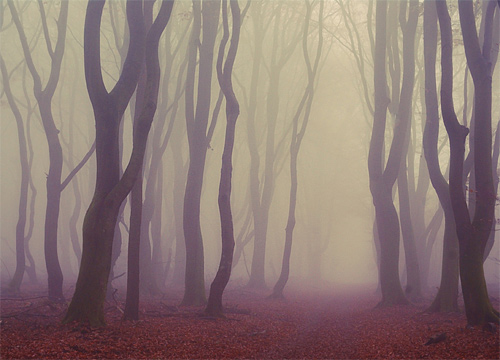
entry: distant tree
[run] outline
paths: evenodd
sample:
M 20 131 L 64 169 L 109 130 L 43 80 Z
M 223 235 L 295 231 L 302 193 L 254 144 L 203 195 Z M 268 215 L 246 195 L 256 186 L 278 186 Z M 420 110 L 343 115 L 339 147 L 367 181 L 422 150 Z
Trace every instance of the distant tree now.
M 30 173 L 30 169 L 28 157 L 28 153 L 24 121 L 11 89 L 9 75 L 3 58 L 0 54 L 0 68 L 3 80 L 3 90 L 15 119 L 17 127 L 21 168 L 21 174 L 20 189 L 18 211 L 18 218 L 16 226 L 16 269 L 12 278 L 9 284 L 9 290 L 15 293 L 19 292 L 26 267 L 25 248 L 25 242 L 27 215 L 28 196 Z
M 292 136 L 290 144 L 290 172 L 291 184 L 289 202 L 289 208 L 287 224 L 285 230 L 285 242 L 281 272 L 277 282 L 274 287 L 271 297 L 276 298 L 282 298 L 284 288 L 289 278 L 290 266 L 290 260 L 293 238 L 293 233 L 295 225 L 295 215 L 297 198 L 298 178 L 297 160 L 301 144 L 305 134 L 309 120 L 312 104 L 314 97 L 314 89 L 318 71 L 319 63 L 321 57 L 323 44 L 323 17 L 324 1 L 319 1 L 318 24 L 318 42 L 316 46 L 316 52 L 313 63 L 311 63 L 308 46 L 309 30 L 313 5 L 307 1 L 306 4 L 306 14 L 304 23 L 302 45 L 303 55 L 307 70 L 307 85 L 294 117 L 292 127 Z M 302 116 L 302 121 L 299 127 L 299 120 Z
M 181 30 L 171 25 L 167 28 L 164 37 L 163 51 L 160 55 L 163 73 L 160 88 L 159 102 L 156 115 L 157 119 L 156 124 L 152 131 L 149 152 L 150 156 L 149 168 L 145 176 L 146 183 L 144 197 L 141 230 L 141 240 L 145 245 L 140 247 L 145 250 L 141 258 L 141 291 L 152 293 L 159 291 L 165 282 L 164 274 L 169 270 L 163 259 L 163 246 L 169 244 L 173 237 L 168 236 L 169 241 L 165 242 L 165 237 L 162 233 L 162 228 L 171 228 L 165 220 L 162 207 L 162 202 L 157 200 L 164 197 L 163 186 L 163 164 L 167 147 L 171 142 L 174 126 L 178 126 L 177 113 L 181 98 L 184 92 L 185 72 L 187 64 L 187 57 L 183 56 L 186 45 L 187 30 L 191 22 L 190 18 Z M 182 209 L 176 216 L 180 216 L 180 226 L 182 231 Z M 143 271 L 145 262 L 149 262 L 149 271 Z M 170 90 L 169 85 L 176 83 L 175 87 Z M 170 147 L 183 147 L 177 144 Z M 185 239 L 181 238 L 183 248 Z M 180 140 L 185 137 L 178 135 Z M 185 259 L 185 254 L 179 257 Z M 168 192 L 166 198 L 170 197 Z
M 301 34 L 300 27 L 295 26 L 296 16 L 294 8 L 283 2 L 270 3 L 269 6 L 273 8 L 267 24 L 262 22 L 263 13 L 266 8 L 261 5 L 266 2 L 256 1 L 253 7 L 255 39 L 256 43 L 248 106 L 248 142 L 250 153 L 250 189 L 254 228 L 254 245 L 250 277 L 248 286 L 255 288 L 265 288 L 265 266 L 267 235 L 271 203 L 274 195 L 278 161 L 281 157 L 276 140 L 284 140 L 286 133 L 282 133 L 280 137 L 277 137 L 276 130 L 280 108 L 280 84 L 285 66 L 291 58 Z M 269 78 L 265 103 L 265 133 L 260 137 L 255 121 L 257 103 L 259 73 L 262 64 L 264 65 Z M 262 52 L 262 43 L 264 39 L 264 33 L 273 24 L 271 56 L 264 56 Z M 261 156 L 259 152 L 260 141 L 265 150 L 263 170 L 261 175 Z M 268 63 L 261 61 L 269 58 Z
M 211 285 L 207 305 L 205 312 L 211 315 L 222 316 L 223 311 L 222 298 L 223 292 L 229 280 L 231 273 L 234 247 L 235 243 L 234 239 L 233 220 L 231 206 L 232 160 L 236 123 L 239 113 L 239 104 L 233 89 L 232 80 L 232 71 L 238 48 L 241 22 L 238 0 L 230 0 L 230 4 L 232 19 L 232 31 L 230 45 L 224 62 L 226 44 L 229 39 L 229 26 L 227 4 L 227 0 L 222 0 L 223 28 L 224 30 L 219 49 L 216 67 L 218 80 L 226 101 L 226 117 L 227 121 L 224 148 L 222 156 L 222 161 L 218 200 L 221 225 L 222 249 L 220 264 L 216 275 Z
M 409 2 L 409 9 L 407 1 L 401 1 L 400 5 L 398 18 L 403 37 L 403 75 L 401 91 L 396 121 L 403 121 L 407 117 L 408 126 L 406 131 L 404 147 L 403 145 L 402 163 L 400 167 L 397 180 L 399 203 L 399 214 L 401 230 L 404 248 L 407 278 L 407 284 L 405 290 L 406 295 L 411 299 L 418 299 L 422 296 L 419 263 L 415 239 L 414 227 L 412 217 L 409 189 L 409 182 L 413 183 L 413 177 L 408 176 L 409 171 L 414 171 L 408 165 L 411 161 L 411 155 L 409 150 L 410 140 L 411 124 L 414 118 L 413 113 L 414 106 L 413 101 L 413 96 L 415 84 L 415 45 L 416 29 L 419 17 L 418 2 Z M 396 89 L 392 88 L 393 94 Z
M 44 3 L 40 0 L 38 2 L 46 46 L 51 59 L 51 69 L 47 82 L 43 88 L 41 76 L 34 63 L 24 30 L 15 5 L 12 0 L 8 0 L 8 5 L 18 32 L 27 65 L 33 79 L 33 91 L 37 101 L 49 149 L 49 170 L 47 176 L 47 199 L 45 221 L 44 248 L 48 279 L 48 293 L 50 299 L 59 300 L 64 298 L 62 292 L 63 276 L 57 253 L 57 237 L 61 192 L 61 179 L 63 160 L 62 150 L 57 128 L 52 113 L 52 99 L 58 84 L 65 45 L 69 2 L 65 1 L 61 2 L 57 25 L 57 40 L 54 48 L 50 37 Z
M 105 324 L 103 305 L 106 293 L 106 288 L 111 265 L 112 247 L 117 218 L 121 204 L 132 188 L 142 166 L 148 135 L 156 108 L 160 73 L 158 61 L 158 41 L 170 17 L 173 1 L 163 1 L 156 19 L 146 37 L 144 29 L 143 1 L 128 0 L 126 9 L 130 35 L 129 46 L 121 75 L 113 89 L 109 93 L 104 86 L 100 61 L 100 26 L 105 0 L 88 2 L 84 32 L 84 55 L 86 82 L 95 115 L 96 131 L 97 178 L 94 196 L 84 219 L 82 260 L 74 295 L 63 322 L 79 321 L 88 322 L 94 326 L 100 326 Z M 131 157 L 122 177 L 119 176 L 119 129 L 122 116 L 136 87 L 146 47 L 147 84 L 144 105 L 133 139 L 133 147 Z

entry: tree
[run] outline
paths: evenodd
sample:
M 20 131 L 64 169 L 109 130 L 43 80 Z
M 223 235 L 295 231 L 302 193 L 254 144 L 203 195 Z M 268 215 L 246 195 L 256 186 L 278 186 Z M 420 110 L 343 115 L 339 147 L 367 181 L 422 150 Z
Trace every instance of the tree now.
M 248 286 L 255 288 L 265 288 L 265 263 L 267 236 L 270 209 L 275 189 L 276 166 L 279 152 L 276 143 L 276 129 L 278 117 L 280 110 L 280 83 L 283 70 L 290 59 L 297 45 L 300 34 L 300 27 L 296 27 L 293 16 L 285 16 L 294 10 L 286 7 L 280 1 L 276 4 L 271 3 L 270 6 L 274 7 L 271 18 L 267 24 L 262 24 L 262 1 L 257 1 L 253 8 L 254 14 L 255 50 L 248 106 L 248 144 L 250 152 L 250 190 L 254 228 L 254 245 L 251 268 L 251 272 Z M 262 136 L 262 141 L 265 145 L 265 151 L 263 173 L 260 174 L 259 136 L 255 124 L 259 76 L 262 59 L 267 58 L 262 56 L 262 48 L 265 31 L 270 25 L 274 25 L 272 37 L 271 53 L 269 57 L 269 64 L 263 63 L 268 72 L 269 79 L 265 107 L 265 136 Z M 281 141 L 285 138 L 286 134 L 282 134 Z M 288 36 L 280 36 L 284 34 Z
M 204 283 L 204 259 L 203 242 L 200 221 L 200 204 L 206 155 L 209 143 L 207 133 L 211 94 L 213 63 L 213 52 L 219 19 L 220 1 L 208 1 L 200 2 L 193 0 L 193 25 L 188 50 L 188 62 L 185 99 L 186 103 L 186 122 L 188 137 L 190 160 L 184 197 L 183 226 L 186 250 L 185 290 L 182 305 L 200 305 L 206 302 Z M 195 109 L 194 100 L 195 73 L 197 62 L 199 67 L 197 99 Z M 202 27 L 202 40 L 200 44 L 200 35 Z M 197 58 L 199 48 L 199 62 Z
M 18 212 L 18 220 L 16 226 L 16 270 L 9 284 L 9 290 L 15 292 L 19 292 L 26 267 L 25 250 L 25 236 L 27 217 L 28 191 L 30 174 L 26 136 L 23 119 L 20 111 L 17 105 L 10 87 L 10 81 L 3 57 L 0 54 L 0 68 L 3 80 L 3 88 L 7 98 L 10 107 L 14 115 L 16 123 L 19 142 L 19 151 L 21 166 L 21 175 L 20 190 Z
M 399 279 L 399 245 L 400 241 L 398 216 L 392 200 L 392 189 L 397 177 L 402 160 L 401 155 L 403 151 L 409 122 L 413 88 L 414 74 L 414 64 L 412 67 L 412 60 L 416 25 L 418 18 L 418 1 L 410 1 L 408 21 L 403 31 L 403 42 L 404 52 L 409 57 L 408 61 L 404 61 L 403 82 L 401 90 L 400 102 L 391 147 L 385 167 L 383 167 L 384 162 L 383 153 L 386 118 L 389 101 L 387 94 L 386 71 L 385 67 L 386 53 L 386 43 L 387 1 L 379 0 L 376 6 L 376 32 L 374 60 L 374 88 L 375 92 L 374 109 L 374 120 L 368 160 L 370 187 L 375 208 L 376 220 L 380 244 L 380 265 L 379 276 L 382 293 L 381 306 L 407 303 Z
M 276 298 L 283 298 L 283 290 L 288 280 L 290 269 L 290 260 L 293 238 L 293 233 L 295 225 L 295 213 L 297 198 L 298 179 L 297 178 L 297 161 L 300 148 L 308 123 L 314 96 L 314 90 L 315 82 L 321 56 L 323 43 L 323 16 L 324 2 L 320 1 L 319 5 L 318 22 L 318 41 L 314 63 L 311 64 L 308 47 L 309 27 L 313 5 L 306 1 L 306 6 L 307 10 L 304 25 L 302 45 L 304 60 L 306 64 L 308 81 L 304 94 L 293 119 L 292 132 L 292 136 L 290 144 L 290 172 L 291 184 L 289 202 L 289 210 L 287 223 L 285 231 L 285 242 L 281 272 L 279 278 L 274 287 L 271 297 Z M 303 119 L 299 129 L 299 120 L 302 115 Z
M 437 98 L 435 64 L 436 60 L 437 36 L 437 17 L 435 0 L 425 0 L 424 5 L 424 47 L 426 123 L 424 132 L 423 143 L 424 154 L 427 164 L 432 185 L 435 190 L 444 213 L 445 229 L 444 228 L 442 263 L 441 280 L 439 290 L 433 302 L 427 311 L 449 312 L 458 310 L 457 298 L 458 294 L 458 245 L 453 214 L 450 197 L 449 186 L 441 171 L 438 157 L 439 111 Z
M 465 198 L 463 176 L 465 141 L 469 132 L 467 128 L 459 124 L 453 107 L 452 90 L 452 43 L 451 26 L 445 3 L 439 4 L 438 15 L 440 23 L 442 43 L 442 78 L 441 98 L 443 119 L 450 141 L 450 196 L 454 214 L 459 245 L 460 274 L 465 307 L 468 324 L 472 326 L 484 324 L 488 322 L 499 322 L 499 312 L 493 308 L 489 299 L 483 269 L 483 254 L 494 220 L 495 196 L 492 171 L 492 137 L 491 114 L 492 95 L 490 65 L 490 54 L 491 42 L 485 39 L 491 39 L 492 27 L 486 25 L 484 46 L 481 51 L 476 28 L 472 1 L 461 0 L 458 4 L 462 34 L 467 62 L 474 82 L 474 171 L 476 186 L 476 201 L 474 213 L 471 219 Z M 488 6 L 491 21 L 496 8 L 496 3 L 491 1 L 492 6 Z
M 143 190 L 143 166 L 140 167 L 139 173 L 130 193 L 130 210 L 129 233 L 127 271 L 127 290 L 126 299 L 123 317 L 126 320 L 139 320 L 139 294 L 141 275 L 144 271 L 140 271 L 141 252 L 145 252 L 141 243 L 141 238 Z M 146 66 L 143 62 L 135 94 L 135 102 L 133 122 L 133 133 L 135 134 L 139 128 L 141 114 L 144 104 L 148 100 L 145 93 L 146 81 Z M 153 22 L 153 11 L 154 1 L 146 1 L 143 6 L 145 29 L 148 32 Z
M 34 82 L 33 90 L 39 109 L 49 149 L 49 158 L 50 162 L 46 185 L 47 191 L 47 199 L 45 221 L 44 248 L 48 279 L 48 290 L 49 298 L 53 300 L 60 300 L 64 298 L 62 292 L 63 276 L 60 266 L 57 251 L 57 237 L 61 192 L 62 192 L 61 179 L 63 159 L 61 144 L 58 136 L 59 132 L 54 121 L 52 110 L 52 99 L 58 84 L 65 47 L 66 29 L 69 2 L 64 1 L 61 3 L 59 15 L 57 22 L 57 40 L 54 48 L 50 38 L 43 1 L 38 1 L 42 22 L 42 26 L 47 49 L 51 59 L 51 68 L 49 77 L 44 88 L 39 72 L 34 64 L 24 30 L 13 1 L 8 0 L 8 5 L 18 32 L 26 62 Z
M 239 115 L 239 104 L 233 89 L 232 80 L 232 72 L 239 42 L 239 38 L 241 21 L 238 0 L 230 0 L 230 4 L 232 19 L 232 32 L 230 46 L 224 63 L 225 48 L 229 38 L 229 30 L 227 8 L 227 0 L 222 0 L 223 27 L 224 31 L 219 50 L 216 67 L 218 80 L 226 101 L 226 117 L 227 121 L 224 147 L 222 158 L 221 174 L 218 199 L 221 224 L 222 250 L 219 268 L 210 288 L 209 296 L 205 312 L 210 315 L 221 316 L 223 312 L 222 296 L 231 274 L 233 254 L 235 244 L 231 206 L 232 159 L 236 122 Z
M 129 46 L 121 75 L 112 90 L 108 92 L 104 85 L 100 63 L 100 26 L 105 0 L 89 1 L 86 14 L 84 33 L 84 51 L 85 75 L 88 91 L 94 111 L 96 127 L 97 178 L 94 196 L 85 216 L 83 228 L 83 248 L 81 265 L 73 298 L 63 321 L 70 322 L 74 320 L 88 322 L 93 326 L 100 326 L 105 324 L 103 307 L 111 264 L 113 238 L 118 214 L 121 204 L 132 188 L 142 166 L 148 135 L 155 112 L 159 84 L 158 41 L 170 17 L 173 1 L 163 1 L 157 17 L 146 37 L 144 33 L 143 2 L 128 0 L 126 8 L 130 34 Z M 133 147 L 129 162 L 121 178 L 119 176 L 119 129 L 122 116 L 136 87 L 146 48 L 147 83 L 144 104 L 133 138 Z

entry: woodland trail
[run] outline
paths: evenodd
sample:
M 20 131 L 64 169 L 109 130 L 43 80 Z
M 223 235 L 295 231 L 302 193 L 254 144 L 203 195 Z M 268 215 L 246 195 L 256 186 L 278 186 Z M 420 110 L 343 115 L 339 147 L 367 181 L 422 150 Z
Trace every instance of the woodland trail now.
M 62 325 L 60 321 L 67 305 L 49 303 L 41 291 L 24 293 L 22 298 L 10 298 L 3 293 L 1 304 L 1 322 L 0 355 L 1 359 L 74 359 L 78 358 L 107 359 L 187 359 L 295 359 L 299 358 L 322 359 L 482 359 L 499 359 L 499 332 L 492 333 L 481 329 L 466 329 L 464 314 L 426 314 L 422 312 L 430 300 L 418 305 L 374 309 L 379 297 L 365 289 L 348 289 L 344 293 L 335 288 L 327 292 L 316 289 L 305 291 L 288 289 L 285 300 L 270 300 L 266 298 L 267 292 L 258 292 L 240 288 L 230 288 L 224 297 L 228 312 L 226 319 L 214 319 L 202 315 L 203 308 L 184 308 L 178 306 L 182 293 L 179 289 L 171 289 L 162 297 L 143 297 L 141 304 L 141 320 L 137 322 L 121 322 L 123 300 L 118 296 L 117 301 L 106 304 L 107 327 L 93 328 L 79 324 Z M 428 339 L 440 333 L 446 333 L 446 340 L 426 347 Z

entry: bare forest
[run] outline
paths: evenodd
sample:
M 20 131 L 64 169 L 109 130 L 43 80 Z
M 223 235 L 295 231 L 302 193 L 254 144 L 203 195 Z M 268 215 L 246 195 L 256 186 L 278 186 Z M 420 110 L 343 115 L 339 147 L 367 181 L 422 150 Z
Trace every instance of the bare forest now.
M 497 67 L 500 43 L 500 0 L 4 0 L 0 2 L 0 355 L 1 359 L 244 358 L 260 359 L 499 358 L 500 239 L 500 71 Z

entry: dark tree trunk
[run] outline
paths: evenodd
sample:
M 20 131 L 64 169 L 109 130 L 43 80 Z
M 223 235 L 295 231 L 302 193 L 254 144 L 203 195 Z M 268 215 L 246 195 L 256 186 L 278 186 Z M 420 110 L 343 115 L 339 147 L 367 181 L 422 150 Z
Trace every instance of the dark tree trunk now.
M 227 8 L 227 0 L 222 0 L 223 26 L 224 32 L 219 49 L 217 61 L 217 76 L 222 91 L 226 99 L 226 117 L 227 121 L 224 147 L 222 157 L 221 176 L 220 180 L 218 201 L 221 224 L 222 250 L 220 264 L 216 275 L 211 285 L 207 306 L 204 312 L 214 316 L 223 316 L 222 296 L 231 274 L 234 245 L 235 245 L 232 213 L 231 208 L 232 157 L 234 142 L 236 123 L 239 113 L 239 104 L 234 92 L 232 82 L 232 72 L 239 42 L 240 28 L 241 24 L 238 0 L 230 0 L 230 4 L 232 19 L 232 31 L 231 40 L 227 56 L 224 63 L 225 48 L 229 38 L 229 30 Z
M 371 139 L 368 163 L 370 182 L 370 189 L 372 194 L 380 243 L 380 267 L 379 276 L 382 294 L 381 306 L 407 303 L 399 279 L 399 252 L 400 234 L 398 216 L 392 200 L 392 189 L 398 175 L 403 150 L 409 122 L 414 79 L 413 51 L 416 25 L 418 18 L 418 2 L 410 1 L 408 21 L 405 20 L 403 31 L 403 44 L 405 56 L 403 78 L 399 107 L 393 138 L 386 166 L 383 168 L 383 157 L 384 137 L 388 103 L 385 65 L 386 53 L 386 41 L 387 1 L 379 0 L 377 4 L 376 13 L 376 34 L 374 67 L 375 105 L 373 129 Z M 401 6 L 406 6 L 406 2 L 402 2 Z
M 213 52 L 219 19 L 220 5 L 219 1 L 211 1 L 203 2 L 193 1 L 194 23 L 190 41 L 188 71 L 186 82 L 186 119 L 188 135 L 190 159 L 184 198 L 183 224 L 186 252 L 185 290 L 182 305 L 200 305 L 206 302 L 204 282 L 204 258 L 203 243 L 200 220 L 200 205 L 206 154 L 208 148 L 207 129 L 210 106 L 213 64 Z M 199 71 L 196 110 L 194 108 L 194 80 L 198 48 L 199 46 Z M 203 39 L 200 45 L 200 29 L 203 21 Z
M 491 121 L 492 93 L 491 61 L 490 56 L 493 14 L 497 6 L 491 1 L 487 8 L 489 19 L 485 25 L 484 45 L 481 51 L 476 28 L 472 1 L 463 0 L 458 3 L 465 53 L 474 84 L 474 171 L 476 186 L 476 203 L 472 219 L 468 216 L 467 207 L 464 196 L 462 177 L 457 177 L 459 169 L 462 174 L 464 153 L 462 149 L 465 138 L 466 132 L 462 130 L 455 117 L 445 119 L 445 115 L 443 107 L 443 118 L 452 144 L 450 166 L 450 191 L 456 224 L 460 255 L 460 274 L 466 314 L 468 323 L 473 326 L 484 324 L 488 322 L 499 322 L 499 312 L 492 307 L 489 297 L 484 276 L 483 263 L 483 257 L 485 249 L 494 220 L 494 214 L 496 195 L 494 191 L 492 168 L 492 125 Z M 449 112 L 453 111 L 452 106 L 452 100 L 448 99 Z M 447 94 L 451 99 L 452 91 L 450 87 Z
M 435 0 L 426 0 L 424 4 L 424 43 L 426 119 L 423 141 L 423 148 L 432 184 L 436 192 L 444 213 L 445 225 L 443 245 L 441 280 L 439 290 L 433 302 L 427 310 L 433 312 L 449 312 L 458 310 L 458 281 L 459 277 L 458 264 L 458 244 L 455 227 L 455 221 L 452 210 L 448 184 L 441 172 L 438 157 L 439 120 L 435 71 L 437 40 L 437 17 Z
M 143 207 L 143 167 L 142 165 L 130 194 L 130 216 L 127 270 L 127 287 L 125 307 L 123 316 L 124 320 L 139 320 L 139 295 L 140 283 L 143 272 L 140 271 L 141 265 L 141 251 L 144 251 L 141 242 L 141 231 Z M 135 137 L 140 123 L 140 116 L 145 103 L 148 99 L 145 98 L 146 76 L 146 66 L 143 61 L 141 68 L 136 90 L 135 95 L 135 102 L 133 124 L 133 132 Z M 149 31 L 153 20 L 153 1 L 144 2 L 143 11 L 145 31 Z
M 462 0 L 459 4 L 460 19 L 467 60 L 474 82 L 475 89 L 474 140 L 474 168 L 477 192 L 483 196 L 478 196 L 472 221 L 469 215 L 469 210 L 465 199 L 463 174 L 464 166 L 465 141 L 469 132 L 467 128 L 459 124 L 454 108 L 453 101 L 452 30 L 446 2 L 436 2 L 437 10 L 441 32 L 441 64 L 442 72 L 441 99 L 443 120 L 450 140 L 450 174 L 449 189 L 459 246 L 460 275 L 468 324 L 472 326 L 492 321 L 498 322 L 498 312 L 493 309 L 489 300 L 483 272 L 482 259 L 486 242 L 492 225 L 494 209 L 494 199 L 491 163 L 491 79 L 487 70 L 487 61 L 480 52 L 472 7 L 472 2 Z
M 74 295 L 63 322 L 78 321 L 89 322 L 94 326 L 105 325 L 103 308 L 111 262 L 113 240 L 117 218 L 121 204 L 131 190 L 142 167 L 147 138 L 156 109 L 156 100 L 158 92 L 159 82 L 158 41 L 169 18 L 173 5 L 173 1 L 163 1 L 157 17 L 145 41 L 142 8 L 142 1 L 127 1 L 127 16 L 130 32 L 130 42 L 127 55 L 120 78 L 109 94 L 104 85 L 100 64 L 100 24 L 105 1 L 96 1 L 88 3 L 84 33 L 84 49 L 85 71 L 88 91 L 94 110 L 96 125 L 97 178 L 94 196 L 85 217 L 83 228 L 83 246 L 82 261 Z M 119 128 L 121 119 L 136 86 L 144 56 L 144 44 L 146 49 L 147 85 L 144 106 L 134 133 L 132 155 L 123 176 L 119 179 Z

